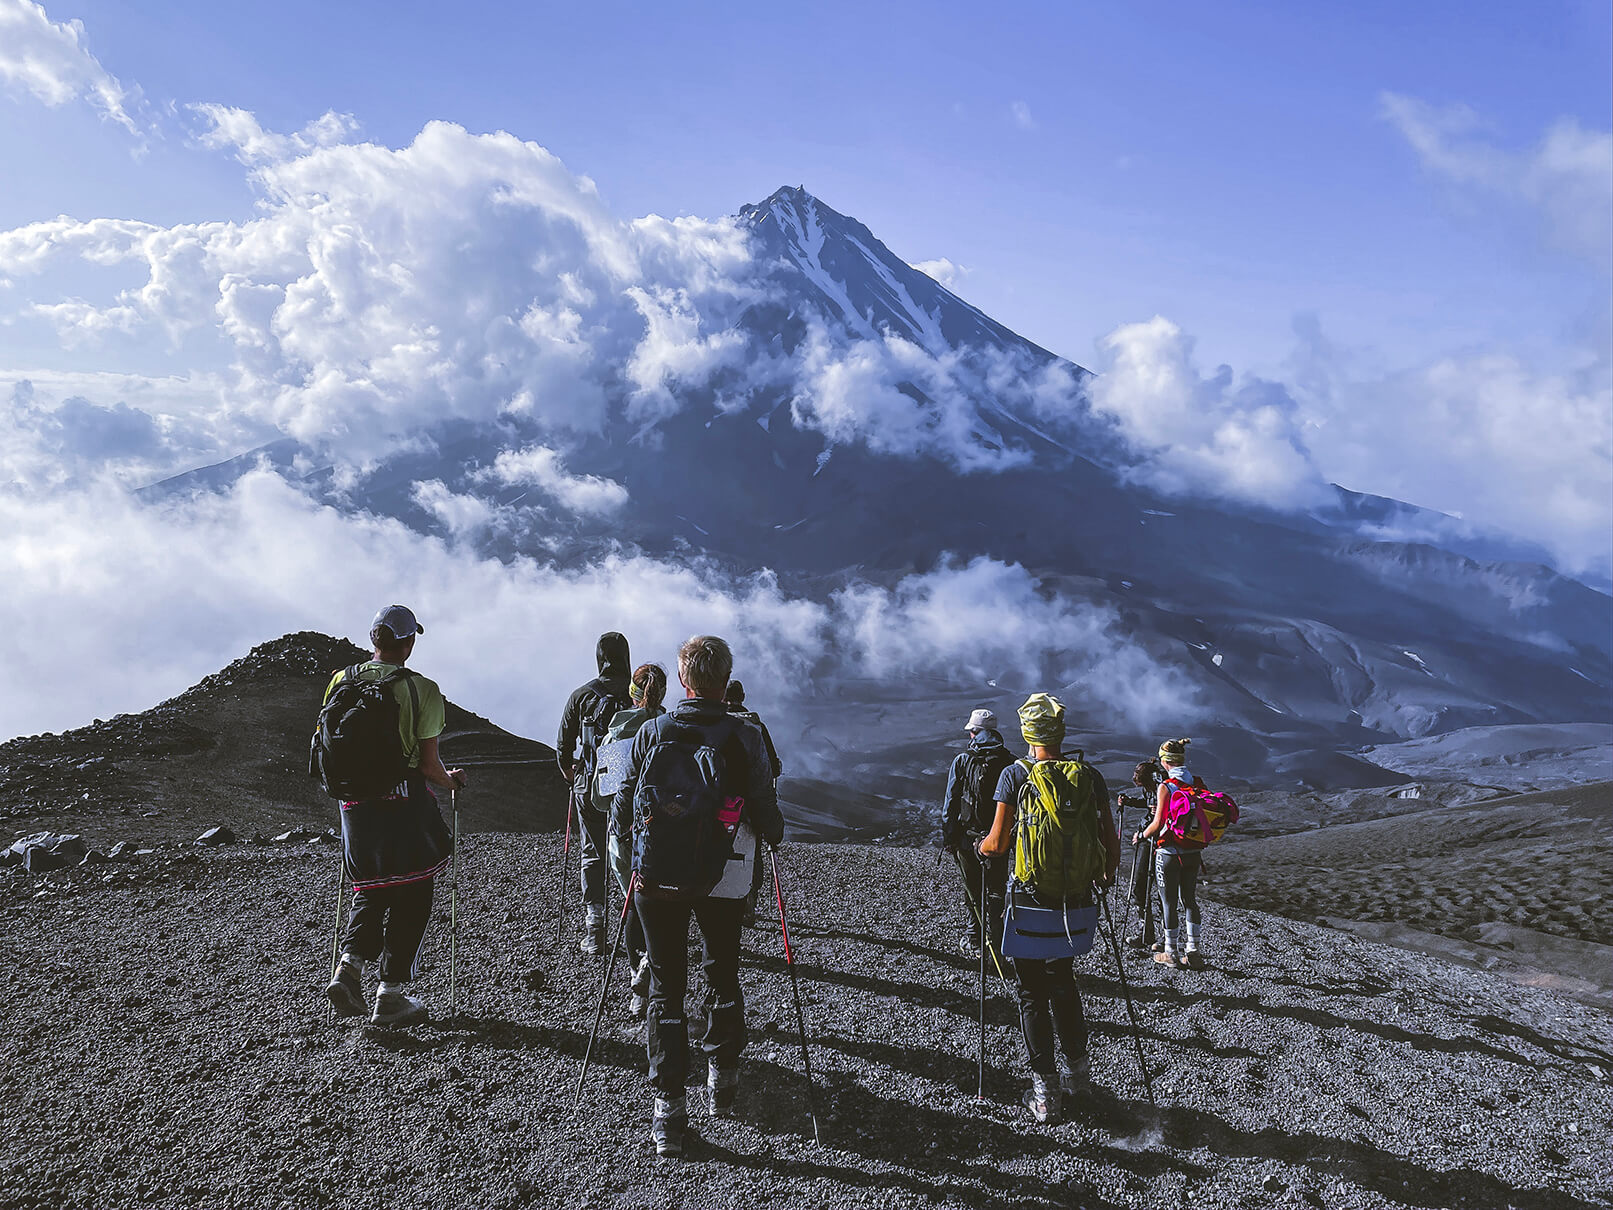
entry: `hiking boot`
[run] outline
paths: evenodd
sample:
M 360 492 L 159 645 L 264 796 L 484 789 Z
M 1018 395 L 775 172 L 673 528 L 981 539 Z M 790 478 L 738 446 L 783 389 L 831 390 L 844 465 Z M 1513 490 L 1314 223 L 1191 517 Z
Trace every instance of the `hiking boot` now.
M 1156 954 L 1164 952 L 1164 945 L 1162 941 L 1156 941 L 1149 943 L 1148 947 L 1150 951 Z
M 631 980 L 631 991 L 629 1005 L 630 1015 L 641 1020 L 647 1013 L 650 970 L 647 958 L 642 959 Z
M 686 1103 L 682 1097 L 675 1100 L 657 1096 L 654 1103 L 651 1127 L 651 1137 L 655 1145 L 657 1155 L 663 1157 L 678 1157 L 682 1155 L 687 1116 Z
M 733 1117 L 739 1082 L 739 1068 L 722 1069 L 712 1062 L 708 1064 L 707 1096 L 712 1117 Z
M 1079 1095 L 1086 1091 L 1090 1082 L 1090 1060 L 1082 1059 L 1060 1074 L 1059 1083 L 1061 1093 L 1068 1095 Z
M 402 991 L 389 989 L 378 991 L 373 1012 L 369 1020 L 372 1025 L 401 1027 L 423 1022 L 429 1018 L 429 1011 L 425 1002 Z
M 363 1016 L 367 1010 L 362 984 L 362 965 L 344 955 L 326 989 L 326 995 L 332 1004 L 337 1017 Z
M 1162 951 L 1154 954 L 1154 962 L 1175 968 L 1185 967 L 1187 963 L 1181 959 L 1172 951 Z
M 965 933 L 959 937 L 958 947 L 961 953 L 968 958 L 978 958 L 981 953 L 980 941 L 974 933 Z
M 604 912 L 591 906 L 587 912 L 583 937 L 579 942 L 579 948 L 582 953 L 594 956 L 601 955 L 606 952 Z
M 1200 970 L 1204 969 L 1205 965 L 1204 959 L 1196 947 L 1188 947 L 1181 957 L 1181 964 L 1191 969 Z
M 1023 1095 L 1022 1100 L 1038 1123 L 1047 1123 L 1057 1120 L 1060 1106 L 1060 1094 L 1058 1089 L 1050 1086 L 1047 1078 L 1040 1075 L 1033 1075 L 1033 1087 Z
M 1157 944 L 1147 933 L 1141 932 L 1125 938 L 1124 943 L 1129 948 L 1140 950 L 1156 948 Z

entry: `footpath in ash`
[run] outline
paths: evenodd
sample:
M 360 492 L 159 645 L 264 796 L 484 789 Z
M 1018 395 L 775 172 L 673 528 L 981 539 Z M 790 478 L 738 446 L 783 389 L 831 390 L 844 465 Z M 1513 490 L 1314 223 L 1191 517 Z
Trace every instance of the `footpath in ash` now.
M 1599 1009 L 1457 966 L 1254 911 L 1218 908 L 1207 930 L 1208 970 L 1163 969 L 1143 955 L 1126 954 L 1160 1111 L 1157 1128 L 1142 1094 L 1112 956 L 1097 950 L 1079 964 L 1094 1029 L 1092 1090 L 1059 1125 L 1035 1126 L 1019 1104 L 1024 1060 L 1011 998 L 999 984 L 990 988 L 986 1104 L 975 1103 L 976 968 L 955 951 L 955 887 L 929 851 L 830 845 L 785 845 L 785 887 L 812 1040 L 824 1145 L 812 1147 L 793 1016 L 776 928 L 746 932 L 743 965 L 752 1035 L 737 1119 L 717 1122 L 694 1112 L 685 1160 L 657 1161 L 644 1126 L 642 1027 L 613 988 L 580 1113 L 569 1110 L 604 963 L 578 958 L 570 931 L 557 944 L 550 914 L 559 837 L 486 833 L 466 838 L 459 901 L 459 1016 L 396 1032 L 333 1019 L 324 998 L 338 861 L 331 846 L 165 846 L 136 864 L 0 874 L 0 1138 L 0 1205 L 21 1208 L 158 1206 L 615 1207 L 1064 1206 L 1587 1207 L 1613 1205 L 1606 1146 L 1613 1109 L 1613 1018 Z M 447 1011 L 447 928 L 431 929 L 423 989 L 439 1015 Z

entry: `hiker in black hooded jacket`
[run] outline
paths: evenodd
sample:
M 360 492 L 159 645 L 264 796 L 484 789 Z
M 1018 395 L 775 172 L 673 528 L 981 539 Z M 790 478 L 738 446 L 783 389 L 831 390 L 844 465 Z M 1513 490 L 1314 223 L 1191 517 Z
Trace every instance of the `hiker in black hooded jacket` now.
M 605 843 L 606 821 L 604 813 L 593 809 L 587 782 L 593 771 L 593 753 L 604 734 L 588 735 L 588 721 L 598 713 L 601 700 L 610 696 L 621 710 L 631 707 L 629 641 L 617 631 L 601 634 L 596 647 L 597 676 L 571 693 L 563 713 L 556 746 L 558 764 L 571 789 L 571 808 L 579 822 L 580 874 L 585 912 L 585 931 L 579 946 L 585 954 L 602 954 L 605 950 L 608 864 Z M 608 726 L 610 709 L 604 721 Z
M 966 750 L 953 759 L 948 775 L 942 807 L 941 845 L 958 863 L 963 881 L 967 915 L 966 931 L 960 936 L 959 949 L 968 957 L 979 958 L 983 922 L 991 939 L 1000 938 L 1007 870 L 1006 859 L 986 860 L 986 915 L 981 916 L 982 861 L 974 846 L 988 832 L 995 817 L 995 787 L 1002 771 L 1014 759 L 1005 747 L 994 712 L 984 707 L 972 711 L 965 728 L 971 739 Z

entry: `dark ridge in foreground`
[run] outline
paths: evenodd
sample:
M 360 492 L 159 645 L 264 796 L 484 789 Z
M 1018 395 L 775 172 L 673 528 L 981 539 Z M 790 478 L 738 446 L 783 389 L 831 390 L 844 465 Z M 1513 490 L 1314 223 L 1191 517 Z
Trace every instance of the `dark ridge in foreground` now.
M 975 1104 L 976 972 L 953 948 L 958 926 L 952 879 L 926 851 L 831 845 L 784 846 L 785 887 L 817 1073 L 823 1147 L 811 1146 L 790 998 L 776 930 L 746 932 L 743 968 L 751 1035 L 737 1120 L 717 1123 L 694 1111 L 688 1159 L 658 1162 L 649 1143 L 641 1027 L 626 1015 L 625 986 L 611 995 L 580 1113 L 569 1108 L 604 962 L 579 957 L 570 927 L 557 936 L 548 912 L 558 839 L 483 833 L 466 842 L 458 906 L 461 1015 L 401 1033 L 333 1021 L 324 1000 L 337 858 L 330 847 L 159 850 L 133 866 L 0 875 L 0 1036 L 8 1040 L 0 1080 L 0 1202 L 17 1210 L 146 1205 L 160 1207 L 366 1206 L 877 1207 L 1450 1207 L 1584 1210 L 1610 1204 L 1605 1129 L 1613 1114 L 1611 1017 L 1548 992 L 1275 916 L 1211 905 L 1205 972 L 1166 971 L 1138 954 L 1126 962 L 1164 1130 L 1151 1132 L 1113 958 L 1096 952 L 1078 966 L 1093 1030 L 1093 1085 L 1062 1125 L 1034 1126 L 1017 1103 L 1026 1078 L 1012 999 L 994 984 L 988 1004 L 987 1103 Z M 447 887 L 442 885 L 421 987 L 439 1014 L 447 1013 Z
M 298 827 L 323 829 L 336 823 L 334 806 L 307 772 L 307 745 L 324 688 L 334 671 L 368 658 L 369 653 L 347 641 L 315 632 L 298 632 L 260 645 L 238 660 L 150 710 L 103 720 L 68 732 L 25 737 L 0 744 L 0 821 L 13 831 L 83 832 L 144 841 L 192 839 L 207 827 L 224 821 L 271 834 Z M 444 759 L 476 768 L 477 794 L 466 797 L 462 810 L 464 827 L 510 831 L 559 828 L 565 816 L 565 790 L 550 747 L 512 734 L 449 701 L 443 744 Z

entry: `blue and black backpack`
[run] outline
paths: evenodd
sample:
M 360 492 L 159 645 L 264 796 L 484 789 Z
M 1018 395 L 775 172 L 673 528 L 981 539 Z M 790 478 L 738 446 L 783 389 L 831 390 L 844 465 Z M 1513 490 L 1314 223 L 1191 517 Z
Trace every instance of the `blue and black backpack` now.
M 633 801 L 633 868 L 638 874 L 640 891 L 651 898 L 694 899 L 706 897 L 720 881 L 733 853 L 733 841 L 745 803 L 736 792 L 745 758 L 736 722 L 727 716 L 707 726 L 690 725 L 669 714 L 654 721 L 660 731 L 646 752 Z

